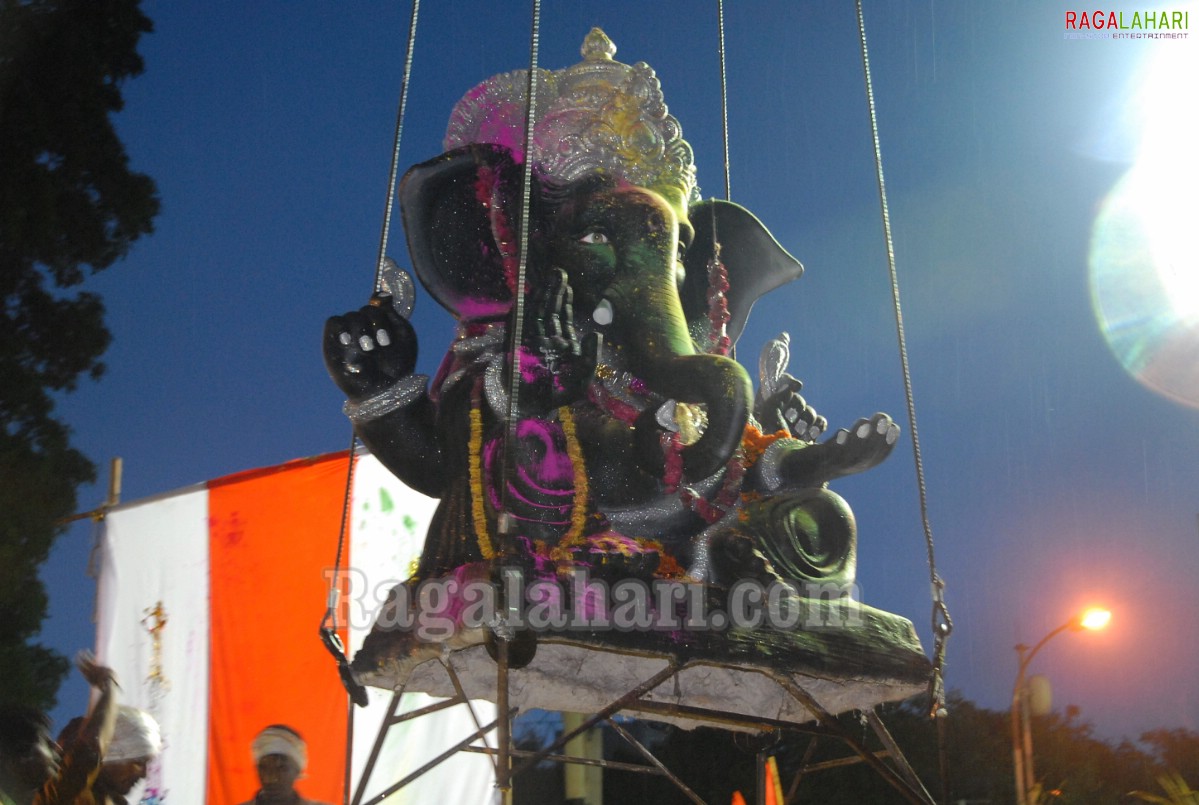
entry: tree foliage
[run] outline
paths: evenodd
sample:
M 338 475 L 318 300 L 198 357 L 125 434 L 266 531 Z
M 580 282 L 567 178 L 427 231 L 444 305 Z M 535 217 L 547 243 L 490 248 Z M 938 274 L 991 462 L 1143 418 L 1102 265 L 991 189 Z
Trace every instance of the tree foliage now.
M 1158 781 L 1159 785 L 1164 792 L 1164 795 L 1155 794 L 1150 792 L 1134 791 L 1131 795 L 1139 801 L 1154 803 L 1161 805 L 1199 805 L 1199 792 L 1191 788 L 1179 773 L 1169 773 L 1159 776 Z
M 1159 765 L 1172 772 L 1176 773 L 1194 785 L 1199 785 L 1199 732 L 1181 728 L 1173 729 L 1158 729 L 1147 732 L 1140 736 L 1141 742 L 1151 747 Z
M 89 274 L 107 268 L 126 254 L 134 240 L 150 232 L 160 204 L 151 178 L 131 170 L 125 148 L 112 126 L 111 115 L 123 109 L 121 83 L 144 70 L 136 49 L 140 36 L 153 28 L 137 0 L 0 0 L 0 295 L 4 300 L 0 325 L 0 478 L 0 609 L 0 670 L 7 696 L 48 708 L 69 665 L 61 655 L 29 642 L 39 632 L 48 601 L 36 573 L 62 528 L 55 523 L 75 510 L 77 487 L 94 479 L 92 462 L 71 446 L 69 427 L 54 416 L 54 395 L 74 390 L 80 377 L 98 378 L 105 368 L 100 360 L 110 340 L 100 298 L 78 288 Z

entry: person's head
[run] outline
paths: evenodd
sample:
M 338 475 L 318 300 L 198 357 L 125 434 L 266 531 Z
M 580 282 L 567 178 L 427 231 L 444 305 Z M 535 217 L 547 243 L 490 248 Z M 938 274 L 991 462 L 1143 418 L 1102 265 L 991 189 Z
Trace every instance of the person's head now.
M 38 788 L 57 773 L 60 761 L 58 747 L 50 737 L 50 722 L 46 715 L 34 708 L 21 705 L 0 707 L 0 778 L 9 784 L 22 786 L 31 791 Z
M 262 792 L 269 797 L 285 795 L 293 791 L 295 783 L 306 767 L 307 751 L 305 742 L 297 731 L 285 725 L 277 724 L 264 728 L 253 741 L 251 749 L 256 765 Z
M 127 705 L 121 705 L 118 710 L 113 734 L 103 759 L 98 781 L 99 786 L 103 791 L 124 795 L 146 776 L 148 763 L 161 751 L 161 739 L 159 725 L 149 713 Z

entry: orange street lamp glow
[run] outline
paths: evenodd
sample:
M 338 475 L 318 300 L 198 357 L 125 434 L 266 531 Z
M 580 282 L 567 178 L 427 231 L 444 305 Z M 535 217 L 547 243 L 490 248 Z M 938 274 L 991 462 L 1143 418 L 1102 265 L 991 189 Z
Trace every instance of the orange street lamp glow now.
M 1079 622 L 1081 627 L 1090 630 L 1100 630 L 1109 625 L 1112 616 L 1111 612 L 1105 609 L 1096 608 L 1086 610 L 1082 615 Z
M 1017 798 L 1017 805 L 1032 805 L 1035 799 L 1032 794 L 1035 778 L 1033 770 L 1031 735 L 1031 717 L 1029 712 L 1026 671 L 1030 662 L 1043 646 L 1063 631 L 1099 630 L 1108 626 L 1112 616 L 1110 611 L 1100 608 L 1091 608 L 1075 616 L 1048 633 L 1032 648 L 1022 644 L 1016 646 L 1019 660 L 1016 682 L 1014 686 L 1011 711 L 1013 756 Z

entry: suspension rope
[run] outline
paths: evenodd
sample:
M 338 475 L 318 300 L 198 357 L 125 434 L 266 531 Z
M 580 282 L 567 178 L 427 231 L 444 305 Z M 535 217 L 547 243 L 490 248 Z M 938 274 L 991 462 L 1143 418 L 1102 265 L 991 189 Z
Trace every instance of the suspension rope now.
M 540 0 L 533 0 L 530 40 L 529 68 L 527 73 L 523 176 L 519 229 L 517 235 L 519 242 L 518 268 L 514 293 L 512 331 L 509 335 L 510 354 L 508 399 L 501 479 L 507 479 L 511 469 L 511 455 L 516 441 L 518 396 L 521 378 L 520 369 L 520 349 L 522 345 L 525 310 L 524 293 L 527 272 L 530 211 L 533 169 L 533 137 L 536 120 L 536 98 L 538 87 L 539 34 L 540 24 Z M 499 530 L 500 556 L 505 556 L 509 548 L 507 537 L 508 523 L 508 483 L 502 480 Z
M 723 0 L 717 0 L 720 73 L 724 156 L 725 200 L 731 201 L 730 147 L 729 138 L 726 61 L 724 15 L 723 10 Z
M 878 187 L 903 380 L 917 481 L 920 511 L 925 538 L 933 604 L 932 625 L 935 642 L 930 690 L 930 715 L 935 718 L 945 715 L 943 678 L 946 644 L 953 627 L 944 598 L 944 582 L 936 570 L 934 544 L 928 511 L 927 493 L 920 447 L 902 312 L 896 263 L 884 177 L 877 117 L 869 60 L 862 1 L 856 0 L 856 12 Z
M 387 195 L 375 271 L 374 290 L 379 293 L 381 287 L 398 180 L 398 170 L 403 124 L 407 103 L 419 12 L 419 0 L 413 0 L 400 94 L 395 125 L 394 142 L 390 165 Z
M 413 0 L 400 94 L 397 110 L 386 200 L 374 276 L 373 287 L 375 294 L 381 290 L 382 277 L 394 208 L 403 122 L 405 116 L 419 12 L 419 0 Z M 326 610 L 321 622 L 321 632 L 330 650 L 340 649 L 344 655 L 344 650 L 336 633 L 338 628 L 337 613 L 340 591 L 340 576 L 351 507 L 352 488 L 355 470 L 355 455 L 358 445 L 357 435 L 352 429 L 348 455 L 348 463 L 333 575 L 330 579 Z

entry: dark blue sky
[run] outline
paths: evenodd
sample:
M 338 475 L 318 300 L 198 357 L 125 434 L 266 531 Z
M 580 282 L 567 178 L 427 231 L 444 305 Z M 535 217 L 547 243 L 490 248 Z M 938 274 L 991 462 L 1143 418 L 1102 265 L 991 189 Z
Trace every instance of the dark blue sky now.
M 1106 634 L 1062 636 L 1042 653 L 1031 671 L 1050 674 L 1058 707 L 1073 703 L 1109 737 L 1130 736 L 1156 726 L 1199 728 L 1199 413 L 1139 384 L 1110 352 L 1092 307 L 1087 255 L 1094 216 L 1134 156 L 1138 72 L 1167 49 L 1194 58 L 1197 41 L 1064 41 L 1062 2 L 967 3 L 867 0 L 865 9 L 933 532 L 956 631 L 951 641 L 947 684 L 987 707 L 1006 708 L 1015 671 L 1015 643 L 1035 641 L 1089 602 L 1108 603 L 1116 617 Z M 108 374 L 59 402 L 81 448 L 99 463 L 124 457 L 126 502 L 240 470 L 345 448 L 351 435 L 320 357 L 320 329 L 327 316 L 361 304 L 371 292 L 409 13 L 408 3 L 146 2 L 157 29 L 141 43 L 147 72 L 127 85 L 118 124 L 134 167 L 156 179 L 164 205 L 156 230 L 127 259 L 86 284 L 106 299 L 115 342 L 107 354 Z M 808 270 L 803 278 L 759 302 L 741 343 L 741 359 L 754 370 L 759 344 L 782 329 L 792 335 L 792 372 L 805 381 L 805 397 L 838 428 L 881 409 L 904 424 L 901 446 L 882 467 L 835 485 L 859 515 L 859 581 L 865 603 L 910 617 L 929 647 L 928 580 L 852 4 L 782 1 L 726 3 L 732 199 L 752 209 Z M 657 70 L 671 111 L 695 149 L 703 194 L 724 195 L 715 2 L 543 2 L 542 67 L 568 67 L 592 24 L 605 28 L 624 62 L 647 61 Z M 403 167 L 436 155 L 451 105 L 477 81 L 528 64 L 527 5 L 461 0 L 423 3 L 401 159 Z M 91 537 L 86 523 L 64 536 L 43 573 L 52 601 L 44 639 L 67 654 L 92 643 L 92 583 L 84 573 Z M 449 320 L 422 291 L 416 305 L 423 371 L 433 370 L 452 334 Z M 60 724 L 86 706 L 83 685 L 73 676 L 54 715 Z M 406 265 L 402 235 L 395 230 L 389 252 Z M 104 498 L 101 484 L 80 496 L 87 509 Z M 1192 250 L 1182 268 L 1194 276 L 1199 259 Z

